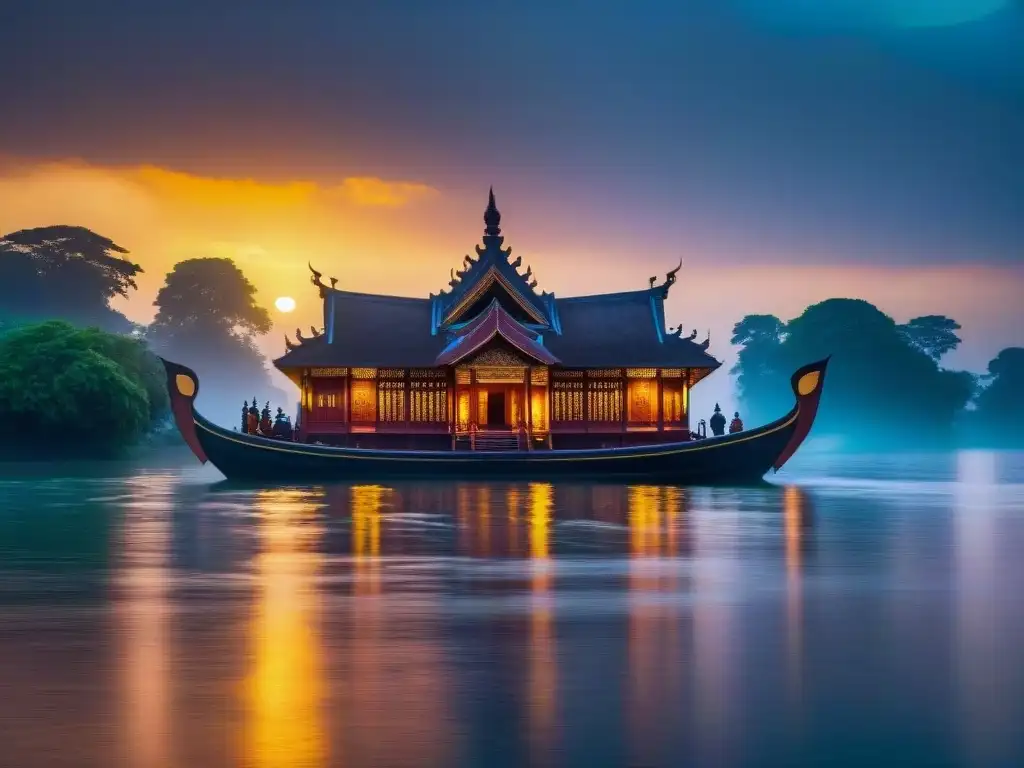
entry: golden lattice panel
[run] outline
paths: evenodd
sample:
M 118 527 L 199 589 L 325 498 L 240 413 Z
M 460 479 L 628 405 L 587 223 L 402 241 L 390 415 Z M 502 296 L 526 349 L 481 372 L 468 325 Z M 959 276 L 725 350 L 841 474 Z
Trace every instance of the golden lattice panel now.
M 374 368 L 351 368 L 351 374 L 352 378 L 366 380 L 376 378 L 377 370 Z
M 480 383 L 523 383 L 525 380 L 524 368 L 504 367 L 475 367 L 476 380 Z
M 311 368 L 309 375 L 312 377 L 343 377 L 348 375 L 348 368 L 327 367 Z
M 654 379 L 657 375 L 657 370 L 653 368 L 627 368 L 627 377 L 633 379 Z
M 593 370 L 587 370 L 587 377 L 597 379 L 608 378 L 620 378 L 622 375 L 622 369 L 595 369 Z

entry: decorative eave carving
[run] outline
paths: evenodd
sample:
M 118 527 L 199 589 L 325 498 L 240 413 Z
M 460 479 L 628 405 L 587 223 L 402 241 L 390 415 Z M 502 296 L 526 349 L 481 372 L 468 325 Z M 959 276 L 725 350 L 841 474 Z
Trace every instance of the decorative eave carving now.
M 667 298 L 669 290 L 677 281 L 677 277 L 683 263 L 681 259 L 678 266 L 667 273 L 665 280 L 657 289 L 660 293 L 662 298 Z M 655 289 L 655 285 L 656 277 L 649 278 L 651 288 Z
M 711 334 L 709 328 L 708 333 L 706 340 L 700 343 L 701 349 L 706 351 L 709 347 L 711 342 Z
M 290 352 L 297 348 L 298 345 L 292 343 L 285 333 L 284 338 L 285 346 L 287 351 Z

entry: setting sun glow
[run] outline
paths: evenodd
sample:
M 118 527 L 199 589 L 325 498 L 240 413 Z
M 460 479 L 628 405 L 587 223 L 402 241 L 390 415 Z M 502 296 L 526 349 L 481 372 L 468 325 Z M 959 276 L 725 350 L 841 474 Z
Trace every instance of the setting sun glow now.
M 283 313 L 289 313 L 296 309 L 296 303 L 293 298 L 286 296 L 276 298 L 275 302 L 275 306 L 277 310 Z

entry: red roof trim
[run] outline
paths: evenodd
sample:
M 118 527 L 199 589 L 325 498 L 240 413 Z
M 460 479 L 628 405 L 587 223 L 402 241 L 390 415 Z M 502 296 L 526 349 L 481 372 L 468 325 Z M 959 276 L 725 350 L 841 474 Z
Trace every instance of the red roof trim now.
M 511 316 L 494 300 L 482 317 L 471 322 L 436 358 L 435 364 L 441 366 L 454 364 L 478 350 L 498 335 L 524 354 L 544 364 L 553 365 L 560 362 L 551 352 L 533 340 Z

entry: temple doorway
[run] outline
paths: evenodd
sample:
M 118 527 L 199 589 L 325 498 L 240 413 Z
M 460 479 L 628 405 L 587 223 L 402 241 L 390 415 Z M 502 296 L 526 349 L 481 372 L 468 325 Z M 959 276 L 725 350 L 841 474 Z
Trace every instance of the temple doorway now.
M 506 417 L 506 397 L 504 392 L 497 391 L 495 392 L 489 392 L 487 398 L 487 408 L 486 412 L 487 416 L 486 426 L 489 428 L 503 428 L 507 426 Z

